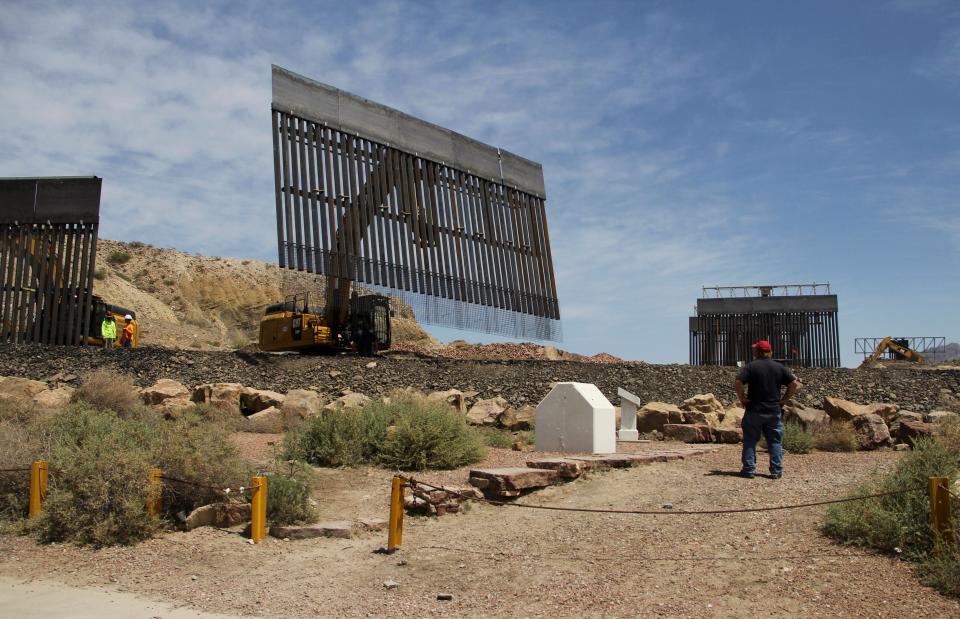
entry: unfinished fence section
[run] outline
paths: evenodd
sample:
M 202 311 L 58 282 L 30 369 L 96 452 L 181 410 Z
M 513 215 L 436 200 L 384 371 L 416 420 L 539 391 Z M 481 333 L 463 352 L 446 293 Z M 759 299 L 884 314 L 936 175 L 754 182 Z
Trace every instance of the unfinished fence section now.
M 52 177 L 48 178 L 0 178 L 0 341 L 11 343 L 36 342 L 50 344 L 79 345 L 86 342 L 90 331 L 94 266 L 99 218 L 101 179 L 96 177 Z
M 722 365 L 733 366 L 753 360 L 752 344 L 760 340 L 767 340 L 772 344 L 774 358 L 792 366 L 807 367 L 840 367 L 837 296 L 830 293 L 829 284 L 788 285 L 721 287 L 705 287 L 696 305 L 696 316 L 689 318 L 689 349 L 691 365 Z
M 275 66 L 273 70 L 273 101 L 272 112 L 279 266 L 326 275 L 401 297 L 413 307 L 422 322 L 545 340 L 560 339 L 558 300 L 547 225 L 542 167 L 538 164 L 324 84 L 313 81 Z

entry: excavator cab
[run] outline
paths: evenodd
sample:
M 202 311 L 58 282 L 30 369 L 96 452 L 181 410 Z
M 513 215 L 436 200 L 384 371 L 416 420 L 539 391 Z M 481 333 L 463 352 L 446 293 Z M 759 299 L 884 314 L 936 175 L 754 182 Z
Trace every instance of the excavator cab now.
M 287 295 L 282 301 L 267 307 L 260 324 L 259 348 L 263 351 L 338 352 L 353 349 L 367 356 L 389 348 L 391 343 L 389 298 L 381 295 L 350 295 L 345 323 L 331 317 L 340 315 L 339 307 L 310 307 L 308 294 Z

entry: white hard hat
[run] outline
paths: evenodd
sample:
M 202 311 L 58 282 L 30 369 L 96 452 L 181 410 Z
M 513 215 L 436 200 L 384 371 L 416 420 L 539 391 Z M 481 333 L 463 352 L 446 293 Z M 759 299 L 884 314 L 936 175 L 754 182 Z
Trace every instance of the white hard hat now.
M 133 319 L 132 315 L 128 314 L 124 316 L 124 319 L 130 321 L 128 320 L 133 320 Z

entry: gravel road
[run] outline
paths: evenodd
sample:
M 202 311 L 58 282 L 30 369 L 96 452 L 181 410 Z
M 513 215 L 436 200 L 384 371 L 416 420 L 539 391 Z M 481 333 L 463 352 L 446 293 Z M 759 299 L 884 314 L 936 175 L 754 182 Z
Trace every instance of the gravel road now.
M 350 616 L 521 616 L 544 617 L 684 616 L 938 617 L 960 616 L 960 604 L 918 584 L 906 562 L 834 544 L 816 532 L 824 507 L 747 514 L 696 516 L 679 515 L 645 516 L 551 512 L 479 505 L 462 514 L 439 518 L 407 518 L 403 548 L 391 557 L 372 552 L 386 541 L 382 532 L 347 540 L 322 539 L 297 542 L 270 540 L 253 547 L 237 534 L 209 529 L 169 534 L 134 547 L 93 550 L 60 545 L 38 546 L 27 538 L 0 536 L 0 577 L 43 578 L 81 587 L 108 587 L 211 612 L 279 617 Z M 548 505 L 659 510 L 668 502 L 677 510 L 790 504 L 836 498 L 872 473 L 892 466 L 900 454 L 890 451 L 787 456 L 785 478 L 744 480 L 727 474 L 737 469 L 739 449 L 726 445 L 716 452 L 679 461 L 606 472 L 524 497 L 522 502 Z M 380 476 L 356 475 L 352 491 L 369 496 L 386 512 L 387 488 Z M 452 601 L 436 600 L 440 593 L 452 594 Z M 383 587 L 389 579 L 399 584 L 394 590 Z

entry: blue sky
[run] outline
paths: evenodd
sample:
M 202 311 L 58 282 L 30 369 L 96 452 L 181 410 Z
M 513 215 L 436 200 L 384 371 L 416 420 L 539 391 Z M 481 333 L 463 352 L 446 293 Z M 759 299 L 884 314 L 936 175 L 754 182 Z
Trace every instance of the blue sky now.
M 543 163 L 565 338 L 563 349 L 659 362 L 687 361 L 687 320 L 702 285 L 829 281 L 840 302 L 841 347 L 846 365 L 854 364 L 853 338 L 892 335 L 941 335 L 956 342 L 960 233 L 960 3 L 952 0 L 600 2 L 422 2 L 182 3 L 52 3 L 2 1 L 0 17 L 0 176 L 95 174 L 104 178 L 102 236 L 208 254 L 276 260 L 269 111 L 271 62 Z M 489 341 L 479 334 L 435 330 L 442 337 Z

